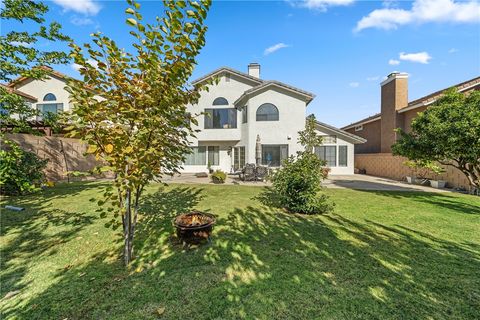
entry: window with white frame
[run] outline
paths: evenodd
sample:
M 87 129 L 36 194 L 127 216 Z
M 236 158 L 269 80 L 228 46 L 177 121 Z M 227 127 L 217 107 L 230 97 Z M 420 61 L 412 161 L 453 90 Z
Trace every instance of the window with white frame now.
M 199 146 L 197 147 L 191 147 L 192 152 L 186 155 L 184 165 L 196 165 L 201 166 L 209 164 L 214 166 L 219 164 L 219 155 L 220 155 L 219 151 L 220 147 L 218 146 Z
M 270 103 L 264 103 L 257 109 L 256 116 L 256 121 L 278 121 L 279 119 L 279 113 L 278 108 L 274 105 Z
M 315 148 L 315 153 L 319 158 L 320 159 L 326 161 L 326 165 L 329 167 L 336 167 L 336 155 L 337 157 L 336 150 L 337 146 L 318 146 L 316 147 Z
M 347 167 L 348 165 L 348 158 L 347 160 L 348 147 L 345 145 L 342 145 L 338 146 L 338 163 L 339 167 Z
M 326 136 L 322 136 L 323 142 L 323 144 L 335 144 L 337 141 L 337 137 L 334 135 L 330 135 Z
M 208 146 L 207 150 L 208 156 L 208 163 L 206 164 L 215 165 L 219 165 L 219 146 Z
M 204 120 L 205 118 L 204 127 L 206 129 L 226 129 L 237 128 L 237 109 L 233 108 L 226 108 L 224 109 L 205 109 L 205 113 Z

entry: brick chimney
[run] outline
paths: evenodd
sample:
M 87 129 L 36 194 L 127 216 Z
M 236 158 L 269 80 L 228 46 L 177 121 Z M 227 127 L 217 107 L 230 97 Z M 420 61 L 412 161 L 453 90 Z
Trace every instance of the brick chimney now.
M 404 128 L 403 118 L 403 114 L 399 114 L 397 111 L 402 108 L 406 107 L 408 104 L 408 73 L 392 72 L 381 84 L 381 153 L 391 153 L 391 146 L 397 139 L 394 129 L 399 128 Z
M 248 66 L 248 74 L 251 76 L 258 78 L 260 78 L 260 64 L 256 63 L 250 63 Z

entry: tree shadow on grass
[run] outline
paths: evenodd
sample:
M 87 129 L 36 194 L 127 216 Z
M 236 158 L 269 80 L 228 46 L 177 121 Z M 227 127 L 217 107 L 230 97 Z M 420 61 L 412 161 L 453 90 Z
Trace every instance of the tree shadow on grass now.
M 202 190 L 192 187 L 178 187 L 169 191 L 152 193 L 146 196 L 135 244 L 137 258 L 128 270 L 123 268 L 117 254 L 107 251 L 100 252 L 89 262 L 57 274 L 55 283 L 22 307 L 11 309 L 7 316 L 16 316 L 20 319 L 68 318 L 73 319 L 158 319 L 242 319 L 310 319 L 314 318 L 347 319 L 419 319 L 424 318 L 475 319 L 480 306 L 477 298 L 480 294 L 480 252 L 466 249 L 459 244 L 399 227 L 371 222 L 363 223 L 346 218 L 339 214 L 316 216 L 305 216 L 282 213 L 275 209 L 253 204 L 244 208 L 230 208 L 218 214 L 212 242 L 206 245 L 189 249 L 173 244 L 170 238 L 173 232 L 171 221 L 174 215 L 194 208 L 209 212 L 208 204 L 202 202 Z
M 480 197 L 471 195 L 464 197 L 461 201 L 458 197 L 448 193 L 438 193 L 416 192 L 391 191 L 387 192 L 383 191 L 362 191 L 396 199 L 406 199 L 431 205 L 447 209 L 451 212 L 466 214 L 473 214 L 480 215 Z

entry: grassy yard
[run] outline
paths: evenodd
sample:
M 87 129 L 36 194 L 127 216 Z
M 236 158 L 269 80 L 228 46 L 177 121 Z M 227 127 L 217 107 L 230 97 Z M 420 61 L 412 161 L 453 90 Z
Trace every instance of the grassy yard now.
M 135 243 L 136 260 L 128 270 L 123 267 L 119 256 L 121 244 L 119 234 L 104 226 L 109 220 L 99 218 L 93 197 L 100 195 L 102 185 L 98 182 L 58 186 L 39 195 L 6 199 L 1 204 L 13 204 L 26 207 L 24 212 L 1 211 L 1 284 L 0 307 L 2 319 L 340 319 L 478 319 L 480 315 L 480 201 L 478 197 L 449 194 L 390 192 L 369 192 L 334 189 L 326 190 L 337 205 L 334 213 L 322 216 L 302 216 L 287 214 L 262 206 L 255 198 L 263 189 L 258 187 L 199 185 L 173 185 L 162 190 L 159 185 L 152 185 L 144 198 L 143 211 Z M 211 244 L 195 248 L 184 248 L 173 239 L 172 216 L 193 208 L 211 212 L 219 217 Z

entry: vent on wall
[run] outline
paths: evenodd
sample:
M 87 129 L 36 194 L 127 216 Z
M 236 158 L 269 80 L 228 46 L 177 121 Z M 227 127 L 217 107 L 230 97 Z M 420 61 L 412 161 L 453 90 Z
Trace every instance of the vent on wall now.
M 363 125 L 357 125 L 359 126 L 355 126 L 355 132 L 360 131 L 364 130 L 363 129 Z

